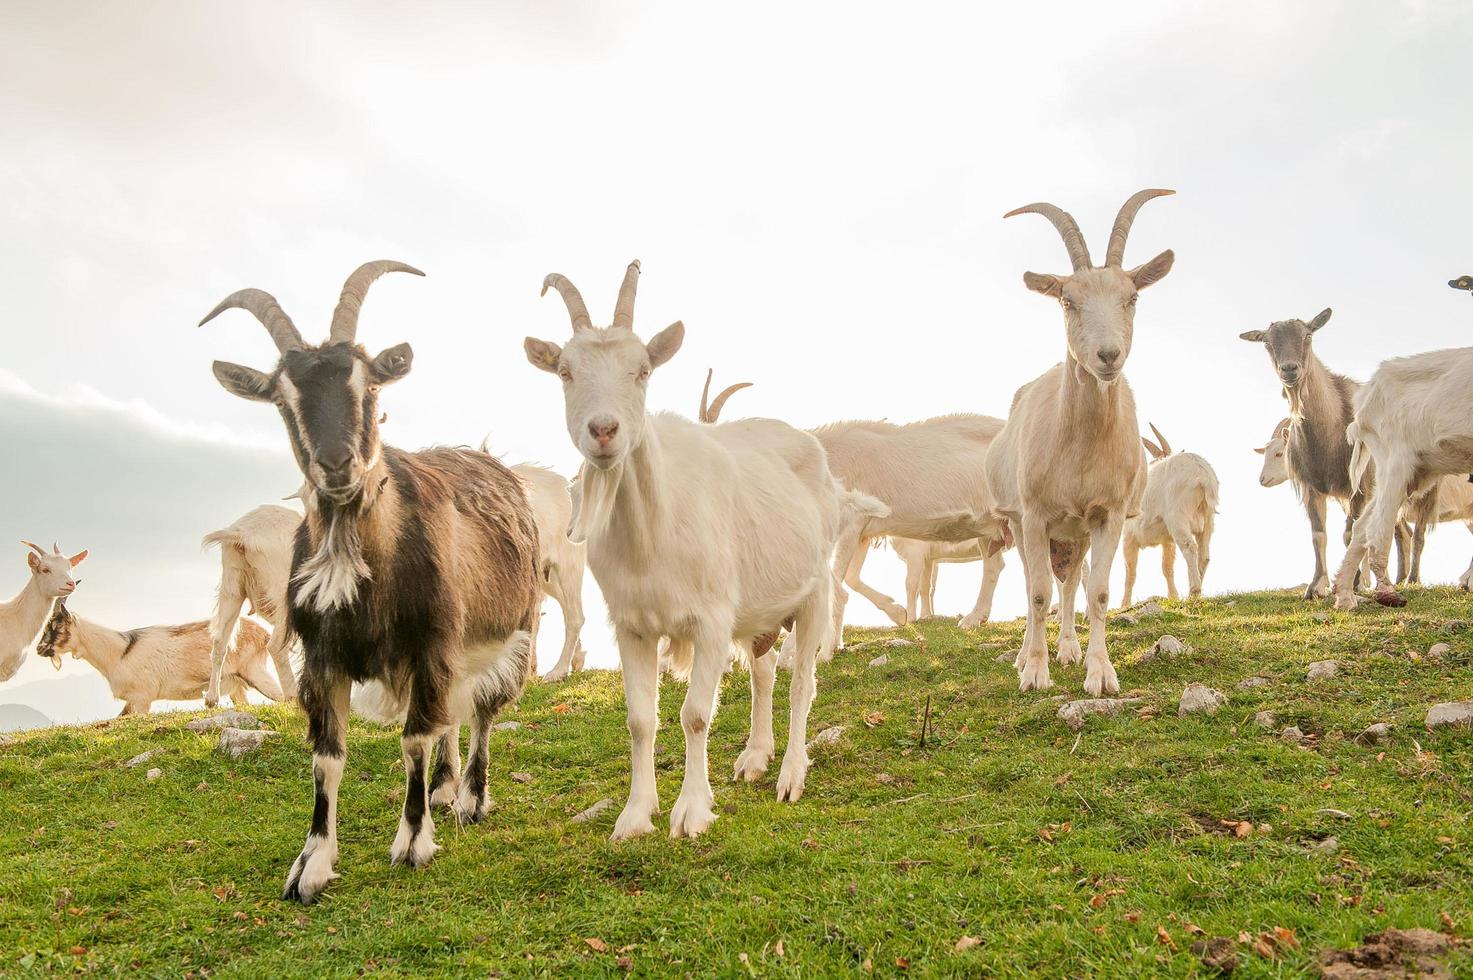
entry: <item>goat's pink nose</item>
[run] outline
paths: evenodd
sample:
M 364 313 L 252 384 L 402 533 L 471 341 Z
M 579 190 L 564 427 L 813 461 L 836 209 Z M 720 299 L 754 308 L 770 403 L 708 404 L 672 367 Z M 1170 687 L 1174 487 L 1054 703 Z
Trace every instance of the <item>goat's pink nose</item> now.
M 617 433 L 619 428 L 619 422 L 612 420 L 599 420 L 588 423 L 589 433 L 597 440 L 600 448 L 606 448 Z

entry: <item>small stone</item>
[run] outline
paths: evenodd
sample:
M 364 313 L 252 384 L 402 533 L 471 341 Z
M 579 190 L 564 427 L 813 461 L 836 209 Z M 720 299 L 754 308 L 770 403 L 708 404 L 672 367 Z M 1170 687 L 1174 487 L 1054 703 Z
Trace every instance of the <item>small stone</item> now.
M 1230 974 L 1236 970 L 1240 962 L 1236 944 L 1232 939 L 1224 937 L 1216 937 L 1192 943 L 1190 951 L 1199 958 L 1205 967 L 1223 974 Z
M 1237 600 L 1229 600 L 1224 603 L 1224 607 L 1233 607 L 1237 605 Z
M 233 759 L 239 759 L 260 749 L 268 738 L 276 736 L 277 732 L 262 730 L 248 730 L 232 727 L 225 727 L 220 730 L 218 749 Z
M 1389 738 L 1390 726 L 1385 723 L 1377 723 L 1369 726 L 1357 736 L 1356 741 L 1365 744 L 1374 744 L 1382 742 Z
M 162 777 L 163 771 L 161 768 L 155 767 L 148 770 L 145 775 L 147 781 L 152 782 Z
M 230 728 L 241 730 L 253 730 L 261 728 L 260 720 L 253 714 L 236 711 L 229 711 L 191 721 L 186 724 L 186 729 L 196 732 L 204 732 Z
M 807 744 L 807 748 L 811 750 L 816 747 L 824 745 L 831 745 L 837 743 L 845 729 L 844 726 L 835 725 L 818 732 Z
M 888 647 L 895 648 L 915 646 L 915 644 L 912 640 L 901 638 L 891 638 L 884 641 L 883 645 Z
M 1114 625 L 1129 626 L 1133 626 L 1137 624 L 1138 620 L 1136 616 L 1129 613 L 1123 613 L 1116 616 L 1113 621 Z
M 522 726 L 520 722 L 511 720 L 494 724 L 493 729 L 497 731 L 512 731 L 519 730 Z
M 1305 740 L 1305 735 L 1298 726 L 1287 726 L 1280 733 L 1280 739 L 1286 743 L 1297 744 L 1302 744 Z
M 1085 699 L 1070 701 L 1057 709 L 1057 717 L 1067 725 L 1071 730 L 1078 731 L 1082 728 L 1086 717 L 1090 715 L 1114 715 L 1127 706 L 1140 703 L 1143 698 L 1103 698 L 1101 699 Z
M 1256 675 L 1247 678 L 1239 682 L 1236 686 L 1238 690 L 1246 690 L 1271 684 L 1271 679 L 1260 675 Z
M 868 666 L 871 668 L 877 668 L 882 667 L 888 664 L 889 660 L 888 656 L 882 654 L 869 661 Z
M 1307 681 L 1316 682 L 1336 676 L 1339 671 L 1339 663 L 1335 660 L 1323 660 L 1309 664 L 1306 676 Z
M 135 756 L 124 763 L 124 767 L 133 768 L 143 763 L 148 761 L 158 755 L 163 750 L 157 749 L 151 749 Z
M 896 782 L 896 778 L 892 774 L 882 772 L 876 776 L 876 781 L 884 785 L 891 785 Z
M 1275 714 L 1271 711 L 1264 710 L 1257 713 L 1254 718 L 1255 725 L 1264 728 L 1272 729 L 1276 727 L 1277 719 Z
M 1333 618 L 1331 613 L 1327 611 L 1321 610 L 1310 614 L 1311 620 L 1322 623 L 1330 622 Z
M 516 782 L 525 784 L 531 782 L 533 778 L 531 774 L 526 772 L 512 772 L 510 775 L 510 779 Z
M 1429 660 L 1439 660 L 1445 657 L 1451 653 L 1451 648 L 1449 644 L 1443 642 L 1439 642 L 1431 646 L 1426 654 Z
M 1187 685 L 1180 700 L 1178 713 L 1179 717 L 1195 713 L 1214 714 L 1226 701 L 1226 697 L 1222 692 L 1199 683 L 1192 683 Z
M 1337 838 L 1333 836 L 1329 836 L 1322 840 L 1311 849 L 1312 853 L 1323 856 L 1332 856 L 1338 853 L 1340 846 Z
M 572 823 L 585 823 L 590 821 L 606 810 L 614 806 L 615 801 L 611 798 L 602 798 L 591 806 L 570 818 Z
M 1151 649 L 1154 654 L 1174 657 L 1187 651 L 1187 646 L 1174 636 L 1167 634 L 1158 639 Z
M 1015 649 L 998 654 L 995 659 L 997 663 L 1010 665 L 1014 663 L 1021 650 Z
M 1135 613 L 1138 618 L 1153 617 L 1163 615 L 1165 611 L 1163 607 L 1157 602 L 1153 601 L 1149 601 L 1138 608 Z
M 1426 718 L 1425 725 L 1430 730 L 1447 727 L 1469 728 L 1473 726 L 1473 701 L 1439 703 L 1430 709 Z
M 1344 820 L 1352 819 L 1351 814 L 1342 810 L 1331 808 L 1320 808 L 1315 811 L 1316 816 L 1321 816 Z

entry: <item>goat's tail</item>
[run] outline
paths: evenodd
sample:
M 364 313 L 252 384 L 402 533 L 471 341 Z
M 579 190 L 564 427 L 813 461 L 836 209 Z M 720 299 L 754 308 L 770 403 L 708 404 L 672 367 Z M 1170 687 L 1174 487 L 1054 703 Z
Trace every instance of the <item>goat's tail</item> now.
M 232 528 L 224 528 L 205 535 L 201 542 L 201 550 L 207 549 L 213 546 L 218 546 L 223 550 L 227 544 L 239 544 L 239 534 Z
M 881 518 L 889 516 L 891 512 L 889 507 L 877 498 L 859 491 L 844 489 L 840 486 L 839 490 L 842 508 L 851 516 L 863 518 Z
M 1352 448 L 1349 470 L 1349 474 L 1352 488 L 1362 488 L 1365 475 L 1371 463 L 1371 456 L 1363 434 L 1362 427 L 1359 421 L 1355 420 L 1350 423 L 1347 428 L 1346 437 Z

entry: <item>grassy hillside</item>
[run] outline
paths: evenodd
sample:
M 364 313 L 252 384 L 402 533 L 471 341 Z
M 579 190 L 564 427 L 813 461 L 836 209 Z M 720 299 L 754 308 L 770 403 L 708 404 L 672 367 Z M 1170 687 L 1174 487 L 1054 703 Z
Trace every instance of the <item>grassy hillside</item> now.
M 303 719 L 291 709 L 260 712 L 284 736 L 235 763 L 173 715 L 17 735 L 0 752 L 0 974 L 82 971 L 236 975 L 401 973 L 825 975 L 871 969 L 877 974 L 1088 973 L 1191 975 L 1204 969 L 1189 947 L 1201 937 L 1227 937 L 1240 958 L 1239 977 L 1310 973 L 1319 953 L 1392 925 L 1473 932 L 1469 813 L 1473 810 L 1473 733 L 1428 734 L 1422 724 L 1430 703 L 1473 697 L 1473 634 L 1468 596 L 1448 590 L 1413 591 L 1409 607 L 1333 614 L 1281 592 L 1167 605 L 1164 614 L 1110 628 L 1123 688 L 1141 693 L 1143 710 L 1089 719 L 1078 737 L 1056 718 L 1057 693 L 1082 698 L 1083 666 L 1055 670 L 1055 691 L 1022 695 L 1000 654 L 1019 645 L 1021 623 L 998 624 L 966 635 L 946 620 L 902 630 L 851 632 L 851 649 L 821 670 L 812 726 L 845 725 L 837 743 L 816 748 L 806 796 L 795 806 L 775 802 L 772 778 L 753 787 L 725 781 L 746 732 L 746 675 L 730 676 L 711 742 L 719 821 L 703 839 L 672 842 L 661 834 L 615 846 L 606 840 L 627 786 L 627 743 L 618 675 L 594 671 L 562 685 L 533 687 L 513 715 L 524 728 L 493 735 L 490 817 L 464 832 L 440 818 L 441 855 L 422 873 L 387 865 L 402 783 L 396 734 L 354 722 L 340 807 L 341 875 L 319 905 L 304 910 L 277 897 L 306 830 L 311 803 Z M 666 682 L 657 758 L 663 807 L 675 802 L 683 757 L 678 713 L 684 685 Z M 1217 715 L 1177 718 L 1178 696 L 1194 680 L 1230 695 Z M 1252 723 L 1261 709 L 1310 736 L 1301 746 Z M 1163 632 L 1186 642 L 1186 655 L 1136 662 Z M 1342 662 L 1339 676 L 1310 685 L 1305 665 L 1332 657 Z M 1354 737 L 1375 721 L 1394 726 L 1384 745 L 1359 745 Z M 568 819 L 604 796 L 619 804 L 586 825 Z M 151 747 L 163 753 L 132 770 L 121 762 Z M 1453 648 L 1436 663 L 1424 655 L 1436 641 Z M 927 698 L 932 708 L 925 746 L 919 740 Z M 779 752 L 787 717 L 780 685 Z M 1271 683 L 1237 691 L 1250 674 Z M 1339 852 L 1315 847 L 1333 834 Z

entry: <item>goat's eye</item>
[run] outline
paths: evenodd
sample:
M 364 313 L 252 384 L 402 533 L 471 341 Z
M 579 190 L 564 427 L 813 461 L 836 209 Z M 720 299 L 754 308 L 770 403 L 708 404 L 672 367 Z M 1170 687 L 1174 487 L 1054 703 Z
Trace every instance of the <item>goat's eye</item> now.
M 1067 311 L 1074 309 L 1074 304 L 1068 299 L 1061 298 L 1060 303 L 1063 309 Z
M 644 367 L 639 370 L 637 377 L 639 381 L 644 381 L 648 379 L 651 372 L 649 367 Z
M 572 372 L 566 367 L 560 367 L 558 373 L 562 381 L 567 382 L 572 382 Z
M 1138 299 L 1138 294 L 1132 294 L 1127 301 L 1127 306 L 1135 306 Z

